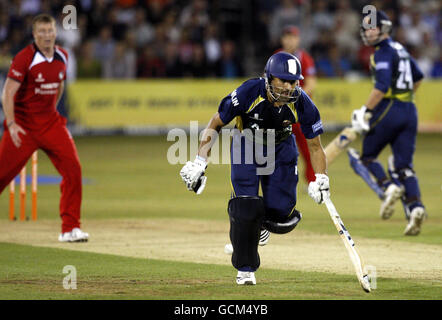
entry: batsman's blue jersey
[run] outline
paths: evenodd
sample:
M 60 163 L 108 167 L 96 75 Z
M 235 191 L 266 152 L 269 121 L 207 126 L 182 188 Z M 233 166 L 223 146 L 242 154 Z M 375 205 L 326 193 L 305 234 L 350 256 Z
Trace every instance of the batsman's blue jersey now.
M 422 79 L 423 75 L 416 62 L 401 44 L 388 38 L 382 41 L 375 47 L 375 51 L 371 58 L 371 70 L 375 88 L 385 93 L 384 97 L 378 105 L 374 108 L 372 117 L 370 121 L 370 130 L 364 139 L 362 158 L 366 160 L 375 159 L 387 144 L 391 144 L 396 168 L 412 167 L 412 156 L 414 152 L 417 129 L 417 111 L 414 102 L 414 84 Z
M 264 78 L 255 78 L 247 81 L 222 100 L 218 110 L 220 117 L 224 124 L 228 124 L 234 119 L 236 119 L 236 127 L 240 130 L 247 128 L 252 130 L 261 129 L 275 129 L 276 141 L 278 144 L 290 136 L 292 131 L 291 124 L 299 122 L 302 130 L 306 138 L 311 139 L 324 132 L 318 110 L 314 104 L 305 92 L 301 90 L 301 95 L 296 103 L 289 103 L 279 108 L 274 106 L 268 99 Z
M 385 98 L 390 99 L 394 99 L 405 102 L 413 102 L 413 85 L 423 78 L 423 74 L 414 59 L 399 42 L 394 42 L 389 38 L 382 41 L 375 47 L 375 52 L 370 57 L 372 75 L 376 88 L 385 93 Z
M 258 175 L 256 169 L 263 166 L 254 158 L 253 162 L 247 162 L 246 148 L 247 138 L 240 134 L 234 135 L 231 150 L 231 172 L 232 196 L 257 196 L 259 191 L 259 183 L 261 182 L 262 191 L 267 214 L 276 219 L 284 219 L 292 213 L 296 204 L 296 188 L 298 180 L 297 167 L 297 160 L 298 154 L 295 139 L 292 133 L 292 123 L 299 122 L 306 138 L 311 139 L 324 132 L 318 110 L 307 94 L 301 90 L 301 95 L 296 102 L 286 104 L 280 107 L 275 107 L 268 99 L 264 78 L 256 78 L 248 80 L 221 101 L 218 111 L 222 121 L 225 125 L 235 119 L 237 128 L 241 131 L 247 131 L 256 132 L 261 129 L 264 133 L 270 129 L 275 129 L 275 145 L 274 169 L 271 174 Z M 235 161 L 234 156 L 235 140 L 240 147 L 241 161 Z M 267 156 L 270 149 L 266 144 L 264 139 L 263 151 Z M 255 157 L 256 147 L 253 152 Z

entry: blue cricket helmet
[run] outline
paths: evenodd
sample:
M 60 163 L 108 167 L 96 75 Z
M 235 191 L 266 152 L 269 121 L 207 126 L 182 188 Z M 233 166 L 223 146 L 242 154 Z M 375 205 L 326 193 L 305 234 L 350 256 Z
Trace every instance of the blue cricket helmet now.
M 392 31 L 392 22 L 388 16 L 384 11 L 380 10 L 376 10 L 375 14 L 369 13 L 363 15 L 362 22 L 360 28 L 360 35 L 365 45 L 377 45 L 381 41 L 380 39 L 383 34 L 387 34 L 390 35 Z M 365 30 L 375 28 L 377 27 L 380 31 L 379 36 L 370 44 L 365 34 Z M 372 21 L 373 18 L 376 21 Z
M 276 77 L 285 80 L 301 80 L 305 78 L 302 75 L 301 63 L 299 61 L 295 56 L 289 53 L 285 52 L 279 52 L 272 55 L 268 60 L 265 67 L 265 76 L 269 82 L 272 77 Z
M 305 79 L 302 75 L 301 63 L 299 61 L 295 56 L 286 52 L 278 52 L 270 57 L 267 62 L 265 68 L 264 73 L 266 89 L 271 97 L 275 102 L 283 102 L 287 103 L 292 102 L 296 102 L 301 94 L 300 86 L 296 85 L 291 91 L 285 92 L 287 89 L 275 87 L 271 84 L 274 77 L 287 81 L 295 81 Z

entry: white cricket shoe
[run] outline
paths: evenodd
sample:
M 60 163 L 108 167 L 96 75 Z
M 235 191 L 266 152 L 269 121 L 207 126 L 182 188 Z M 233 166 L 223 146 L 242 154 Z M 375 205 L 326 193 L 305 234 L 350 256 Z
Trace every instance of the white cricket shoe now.
M 384 194 L 385 198 L 380 208 L 380 215 L 382 219 L 388 219 L 393 215 L 394 211 L 394 206 L 397 200 L 400 199 L 404 192 L 403 188 L 400 187 L 393 183 L 389 185 Z
M 89 237 L 89 234 L 85 232 L 78 228 L 75 228 L 71 230 L 73 231 L 62 233 L 60 234 L 58 240 L 61 242 L 87 242 Z
M 246 272 L 238 271 L 238 273 L 236 279 L 236 283 L 239 285 L 256 285 L 256 281 L 255 277 L 254 272 Z
M 264 229 L 262 229 L 261 232 L 259 242 L 259 246 L 264 246 L 268 243 L 270 235 L 270 232 L 268 230 Z
M 411 211 L 410 216 L 409 222 L 404 231 L 404 235 L 418 235 L 420 232 L 422 223 L 426 217 L 424 208 L 422 207 L 416 207 Z

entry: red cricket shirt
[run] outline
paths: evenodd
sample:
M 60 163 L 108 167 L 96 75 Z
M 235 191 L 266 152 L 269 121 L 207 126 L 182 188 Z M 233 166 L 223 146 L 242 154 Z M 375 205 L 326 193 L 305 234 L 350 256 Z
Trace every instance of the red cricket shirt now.
M 50 59 L 44 56 L 34 43 L 32 43 L 19 52 L 14 58 L 8 73 L 8 77 L 22 83 L 14 97 L 14 104 L 15 118 L 17 122 L 29 128 L 38 128 L 58 114 L 56 110 L 56 101 L 60 85 L 66 78 L 66 72 L 68 55 L 66 51 L 59 46 L 55 46 L 54 56 Z

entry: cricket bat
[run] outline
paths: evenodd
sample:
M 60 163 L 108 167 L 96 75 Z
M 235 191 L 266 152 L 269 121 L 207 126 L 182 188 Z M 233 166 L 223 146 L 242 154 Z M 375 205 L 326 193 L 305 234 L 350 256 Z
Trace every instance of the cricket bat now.
M 325 197 L 324 201 L 330 216 L 337 229 L 340 236 L 343 241 L 355 270 L 358 280 L 363 290 L 368 293 L 371 292 L 370 280 L 364 269 L 362 260 L 359 253 L 356 249 L 354 241 L 348 231 L 345 227 L 343 222 L 333 203 L 329 197 Z
M 346 127 L 326 146 L 325 151 L 326 156 L 327 160 L 327 165 L 330 165 L 335 159 L 340 154 L 356 139 L 358 135 L 356 131 L 351 127 Z

